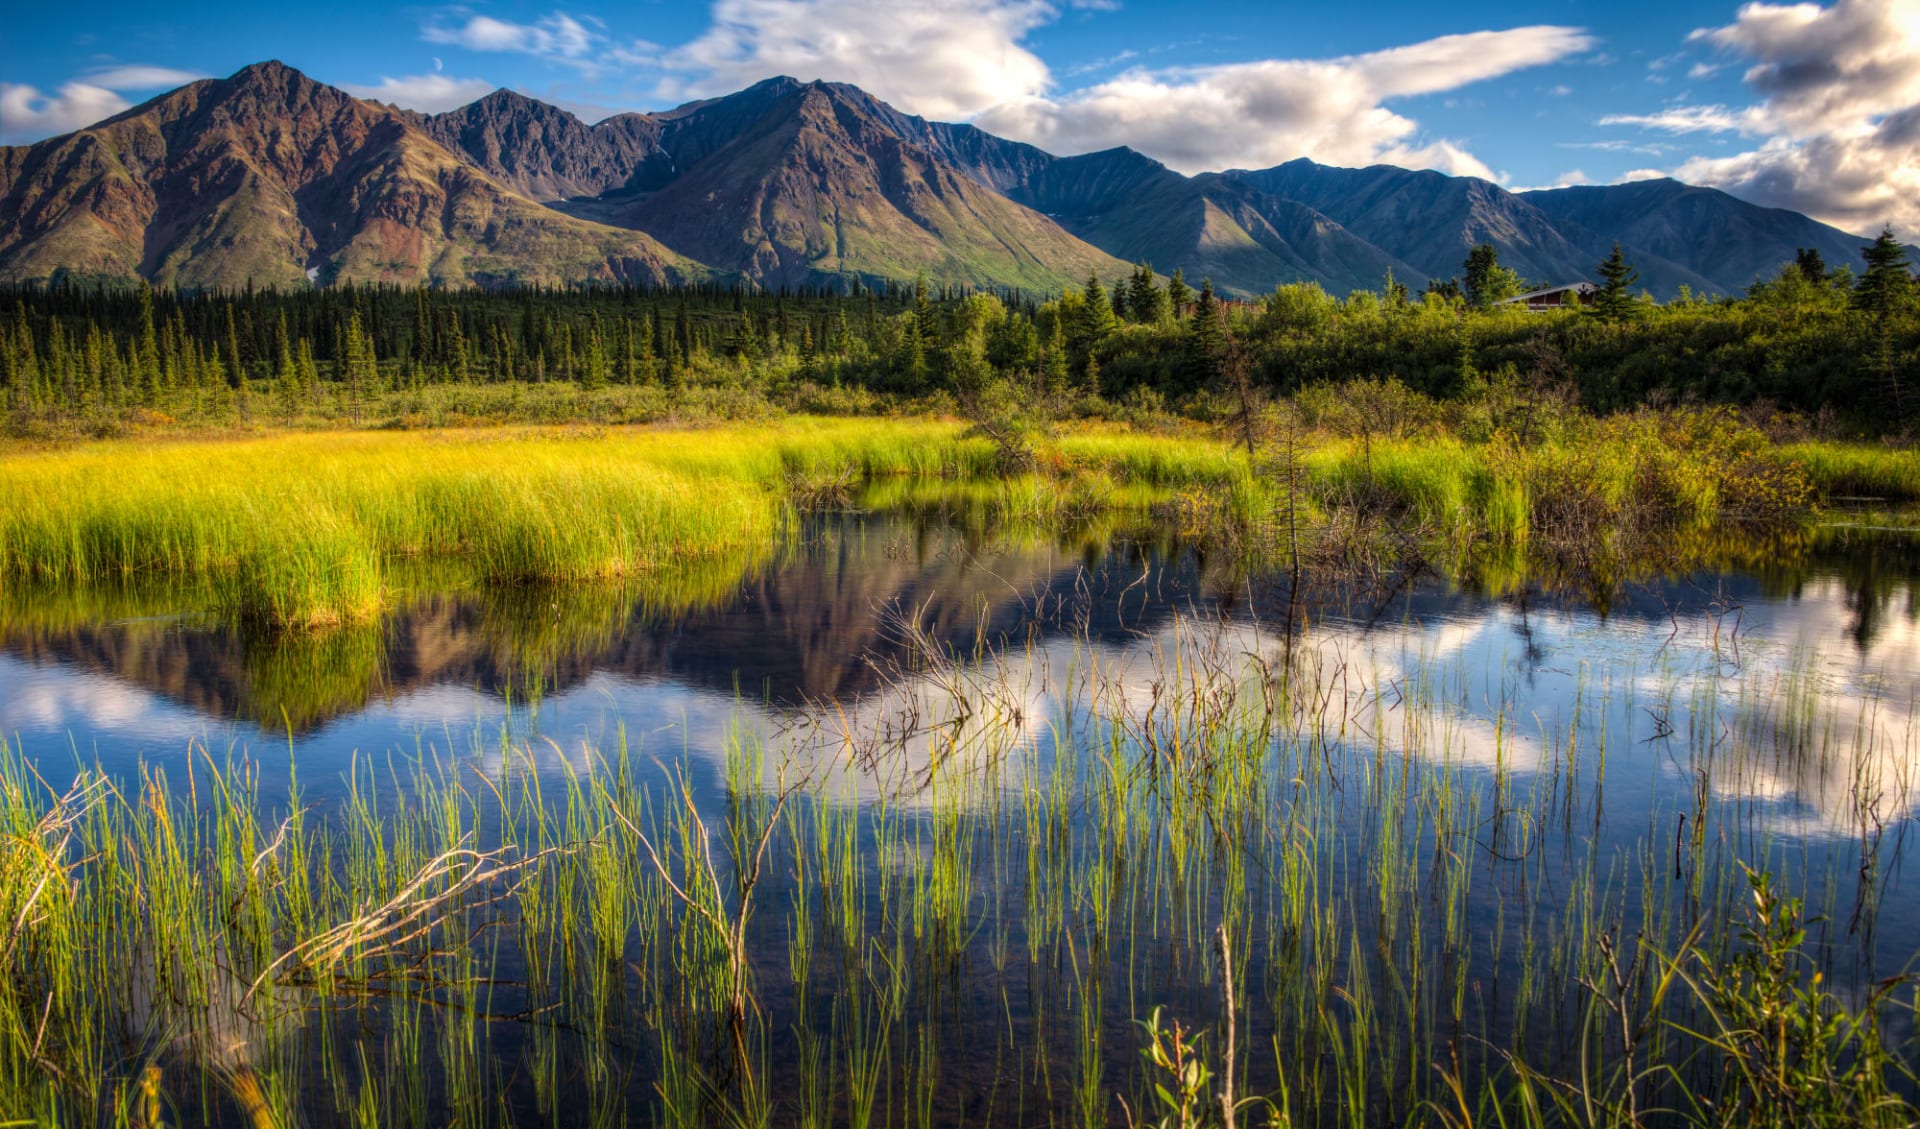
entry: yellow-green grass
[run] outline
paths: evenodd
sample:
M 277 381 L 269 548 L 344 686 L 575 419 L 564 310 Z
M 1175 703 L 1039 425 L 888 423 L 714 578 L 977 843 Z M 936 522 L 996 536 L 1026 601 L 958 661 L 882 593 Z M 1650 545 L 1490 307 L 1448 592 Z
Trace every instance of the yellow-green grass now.
M 511 428 L 423 432 L 336 432 L 166 443 L 122 441 L 0 455 L 0 586 L 183 585 L 200 589 L 206 610 L 287 628 L 367 622 L 392 603 L 405 573 L 444 561 L 467 583 L 508 584 L 656 577 L 703 562 L 737 576 L 772 552 L 797 494 L 838 495 L 862 487 L 869 505 L 908 511 L 938 510 L 1064 529 L 1142 517 L 1167 498 L 1209 498 L 1208 511 L 1247 525 L 1279 509 L 1286 494 L 1269 457 L 1254 465 L 1234 443 L 1210 434 L 1145 435 L 1112 425 L 1079 425 L 1036 444 L 1036 474 L 999 479 L 995 444 L 950 419 L 793 419 L 710 428 L 579 429 Z M 1502 440 L 1476 445 L 1449 438 L 1362 442 L 1323 438 L 1306 446 L 1302 468 L 1313 506 L 1388 500 L 1427 531 L 1454 537 L 1485 534 L 1512 544 L 1556 520 L 1616 520 L 1632 506 L 1701 520 L 1751 494 L 1753 451 L 1726 452 L 1652 421 L 1601 421 L 1579 442 L 1523 449 Z M 1862 477 L 1920 497 L 1920 470 L 1901 452 L 1810 445 L 1759 454 L 1773 466 L 1783 452 L 1822 485 Z
M 458 558 L 472 578 L 485 582 L 564 581 L 626 577 L 702 559 L 748 559 L 771 548 L 785 513 L 788 476 L 835 465 L 862 475 L 956 473 L 991 455 L 984 443 L 961 442 L 958 425 L 928 421 L 796 421 L 705 431 L 578 432 L 529 429 L 420 433 L 332 433 L 170 444 L 113 443 L 0 457 L 0 574 L 9 583 L 85 584 L 158 578 L 203 584 L 210 607 L 283 626 L 319 626 L 366 620 L 385 602 L 390 565 L 408 558 Z
M 1794 444 L 1783 449 L 1785 454 L 1805 467 L 1816 488 L 1826 498 L 1851 497 L 1893 501 L 1920 501 L 1920 451 L 1873 445 L 1820 442 Z

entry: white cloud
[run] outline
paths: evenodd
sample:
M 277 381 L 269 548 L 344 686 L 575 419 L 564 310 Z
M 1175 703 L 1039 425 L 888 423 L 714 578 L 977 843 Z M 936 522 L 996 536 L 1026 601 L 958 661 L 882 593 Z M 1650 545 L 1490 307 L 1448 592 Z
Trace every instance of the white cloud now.
M 1622 139 L 1605 139 L 1587 142 L 1563 142 L 1555 144 L 1557 148 L 1570 149 L 1583 149 L 1604 152 L 1635 153 L 1658 157 L 1673 151 L 1674 147 L 1671 143 L 1633 141 Z
M 720 95 L 775 74 L 852 83 L 905 110 L 938 119 L 971 121 L 990 131 L 1067 155 L 1127 144 L 1184 171 L 1271 164 L 1302 155 L 1344 164 L 1386 160 L 1490 177 L 1490 170 L 1455 141 L 1420 139 L 1418 123 L 1383 106 L 1387 100 L 1441 92 L 1584 51 L 1593 42 L 1578 28 L 1532 27 L 1454 35 L 1362 55 L 1322 60 L 1268 60 L 1199 68 L 1134 69 L 1084 89 L 1060 94 L 1048 66 L 1023 43 L 1029 32 L 1059 17 L 1059 7 L 1039 0 L 975 0 L 958 8 L 949 0 L 716 0 L 712 26 L 698 39 L 660 58 L 673 76 L 657 92 L 663 99 Z
M 1540 26 L 1452 35 L 1382 51 L 1325 60 L 1266 60 L 1202 68 L 1138 69 L 1063 95 L 1049 66 L 1024 43 L 1029 33 L 1060 18 L 1064 9 L 1111 10 L 1112 0 L 713 0 L 708 29 L 690 42 L 669 49 L 641 39 L 618 43 L 602 29 L 557 11 L 533 23 L 514 23 L 452 7 L 421 29 L 426 40 L 484 51 L 525 53 L 593 73 L 650 70 L 663 75 L 652 96 L 666 102 L 728 94 L 775 75 L 851 83 L 906 111 L 941 120 L 960 120 L 1067 155 L 1127 144 L 1185 171 L 1274 163 L 1302 155 L 1339 163 L 1395 162 L 1491 177 L 1491 171 L 1456 141 L 1421 137 L 1418 123 L 1385 107 L 1387 101 L 1446 91 L 1588 50 L 1593 41 L 1578 28 Z M 1067 72 L 1075 77 L 1139 57 L 1130 50 Z
M 1607 115 L 1598 120 L 1600 125 L 1626 125 L 1675 133 L 1740 131 L 1755 132 L 1763 127 L 1763 121 L 1753 108 L 1736 112 L 1718 104 L 1673 107 L 1654 114 L 1641 115 L 1627 114 Z
M 1454 141 L 1419 141 L 1419 124 L 1382 104 L 1391 99 L 1438 93 L 1566 57 L 1590 47 L 1592 40 L 1577 28 L 1540 26 L 1450 36 L 1367 54 L 1323 60 L 1272 60 L 1207 67 L 1133 71 L 1062 98 L 1034 96 L 989 108 L 974 119 L 984 128 L 1059 152 L 1082 152 L 1127 144 L 1186 172 L 1235 166 L 1258 167 L 1302 156 L 1341 165 L 1385 161 L 1492 178 L 1491 170 Z
M 964 6 L 934 0 L 716 0 L 712 26 L 699 38 L 667 54 L 663 64 L 680 75 L 662 86 L 666 97 L 704 97 L 730 92 L 773 75 L 850 82 L 907 111 L 942 119 L 969 118 L 1010 98 L 1039 97 L 1052 80 L 1047 65 L 1020 43 L 1028 32 L 1056 17 L 1053 7 L 1035 0 L 977 0 Z
M 1838 0 L 1833 5 L 1746 3 L 1729 26 L 1699 29 L 1689 38 L 1746 65 L 1744 81 L 1762 100 L 1739 111 L 1720 106 L 1677 107 L 1657 114 L 1606 118 L 1604 123 L 1637 125 L 1672 132 L 1733 132 L 1761 139 L 1756 148 L 1729 156 L 1695 156 L 1673 171 L 1681 179 L 1718 186 L 1763 204 L 1794 208 L 1841 227 L 1864 232 L 1891 221 L 1910 237 L 1920 233 L 1920 6 L 1909 0 Z
M 342 84 L 342 88 L 353 95 L 428 113 L 436 113 L 468 104 L 488 94 L 495 88 L 493 84 L 481 78 L 457 78 L 438 73 L 397 77 L 383 76 L 378 84 Z
M 44 94 L 33 85 L 0 83 L 0 143 L 14 144 L 69 132 L 92 124 L 129 108 L 131 102 L 111 90 L 84 82 L 75 81 L 63 84 L 55 94 Z
M 175 68 L 143 64 L 128 64 L 115 66 L 91 72 L 82 77 L 89 83 L 115 91 L 142 91 L 174 88 L 206 77 L 203 73 Z
M 482 15 L 468 15 L 464 21 L 451 25 L 434 21 L 422 27 L 422 37 L 429 42 L 461 46 L 474 51 L 519 53 L 586 69 L 594 69 L 596 65 L 591 58 L 597 44 L 606 39 L 602 33 L 563 12 L 557 11 L 531 24 L 516 23 Z
M 144 64 L 128 64 L 96 69 L 63 84 L 53 93 L 45 93 L 32 85 L 0 82 L 0 143 L 13 144 L 61 134 L 89 126 L 124 111 L 134 104 L 121 92 L 138 92 L 179 86 L 205 76 L 191 71 Z
M 1539 185 L 1521 186 L 1512 186 L 1508 190 L 1517 193 L 1588 185 L 1593 183 L 1590 177 L 1582 170 L 1576 168 L 1562 172 L 1549 183 Z

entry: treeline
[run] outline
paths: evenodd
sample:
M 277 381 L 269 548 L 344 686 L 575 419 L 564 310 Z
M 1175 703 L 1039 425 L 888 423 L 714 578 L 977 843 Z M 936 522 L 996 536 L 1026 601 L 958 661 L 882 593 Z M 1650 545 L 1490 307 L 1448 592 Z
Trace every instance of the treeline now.
M 1862 270 L 1832 269 L 1808 255 L 1738 298 L 1651 303 L 1632 294 L 1632 267 L 1616 254 L 1597 271 L 1606 283 L 1592 305 L 1542 313 L 1504 302 L 1492 248 L 1477 248 L 1467 261 L 1468 285 L 1442 285 L 1416 297 L 1388 276 L 1379 290 L 1336 299 L 1310 283 L 1283 286 L 1259 302 L 1228 301 L 1140 265 L 1126 279 L 1092 279 L 1055 297 L 934 290 L 924 283 L 846 294 L 721 286 L 440 291 L 368 285 L 293 291 L 182 292 L 63 284 L 0 289 L 0 395 L 14 429 L 69 422 L 169 419 L 288 420 L 316 415 L 359 423 L 444 387 L 547 386 L 554 390 L 653 389 L 660 403 L 707 390 L 778 402 L 799 390 L 847 392 L 854 407 L 963 400 L 992 388 L 1066 412 L 1151 409 L 1206 413 L 1231 386 L 1284 394 L 1320 383 L 1385 379 L 1440 399 L 1474 394 L 1491 383 L 1568 395 L 1598 413 L 1666 402 L 1769 403 L 1860 429 L 1901 430 L 1920 414 L 1920 293 L 1899 243 L 1888 234 L 1866 250 Z

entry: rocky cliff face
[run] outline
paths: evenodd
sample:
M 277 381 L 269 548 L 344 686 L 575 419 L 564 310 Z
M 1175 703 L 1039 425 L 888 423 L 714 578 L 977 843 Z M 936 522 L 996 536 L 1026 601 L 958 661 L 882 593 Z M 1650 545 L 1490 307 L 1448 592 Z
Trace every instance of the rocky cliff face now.
M 406 115 L 428 136 L 519 193 L 540 202 L 599 196 L 624 189 L 648 158 L 660 152 L 661 121 L 648 114 L 620 114 L 590 127 L 568 112 L 511 91 L 499 90 L 465 107 L 438 115 Z

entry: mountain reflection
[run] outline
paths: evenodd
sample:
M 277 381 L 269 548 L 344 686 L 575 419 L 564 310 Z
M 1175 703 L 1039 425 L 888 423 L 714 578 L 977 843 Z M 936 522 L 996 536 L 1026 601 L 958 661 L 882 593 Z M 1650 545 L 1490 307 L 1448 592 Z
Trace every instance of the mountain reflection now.
M 701 575 L 657 576 L 643 583 L 441 591 L 425 576 L 400 611 L 367 628 L 316 634 L 259 635 L 190 614 L 191 592 L 7 593 L 0 614 L 0 649 L 22 661 L 89 672 L 150 692 L 198 715 L 296 735 L 427 687 L 447 685 L 522 700 L 560 695 L 601 675 L 625 681 L 669 682 L 780 707 L 869 699 L 928 648 L 970 660 L 988 651 L 1061 657 L 1061 645 L 1093 646 L 1103 657 L 1169 630 L 1175 616 L 1264 622 L 1268 636 L 1287 619 L 1376 637 L 1369 647 L 1438 646 L 1452 624 L 1507 631 L 1525 643 L 1509 661 L 1525 674 L 1601 660 L 1623 638 L 1678 633 L 1683 623 L 1711 624 L 1727 649 L 1757 641 L 1820 653 L 1821 660 L 1904 687 L 1919 667 L 1920 538 L 1834 527 L 1749 555 L 1718 543 L 1696 571 L 1618 584 L 1604 605 L 1550 583 L 1480 580 L 1480 589 L 1433 578 L 1379 595 L 1357 586 L 1319 585 L 1289 609 L 1282 589 L 1255 582 L 1196 551 L 1125 541 L 1095 547 L 1006 539 L 899 520 L 847 517 L 818 520 L 770 562 L 741 572 L 722 563 Z M 1543 617 L 1575 612 L 1599 627 L 1575 641 L 1534 630 Z M 919 638 L 901 638 L 902 622 L 911 622 Z

